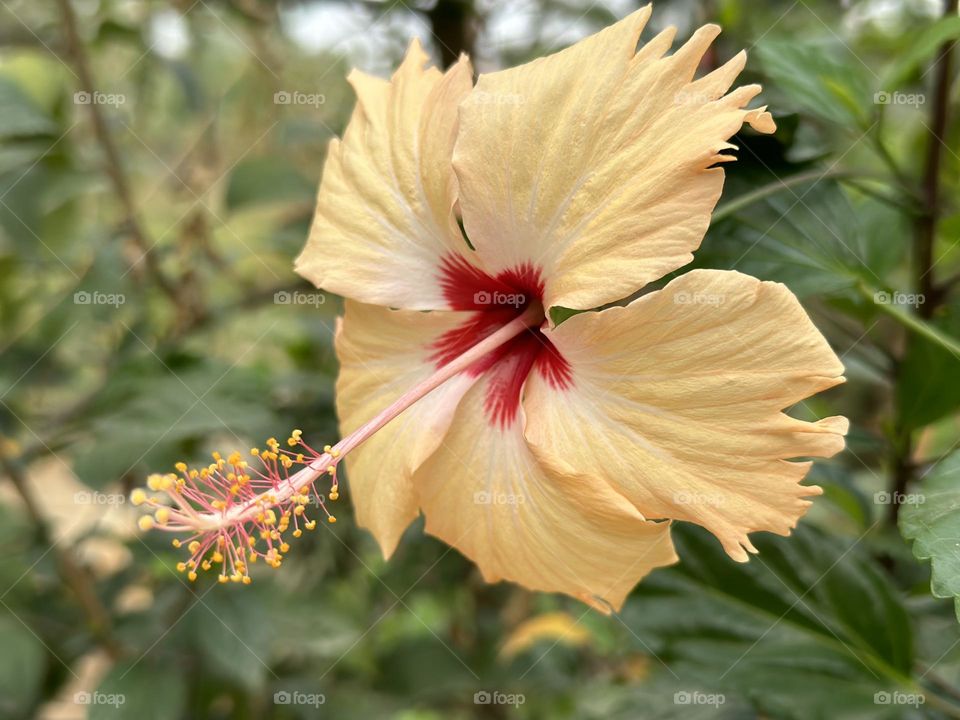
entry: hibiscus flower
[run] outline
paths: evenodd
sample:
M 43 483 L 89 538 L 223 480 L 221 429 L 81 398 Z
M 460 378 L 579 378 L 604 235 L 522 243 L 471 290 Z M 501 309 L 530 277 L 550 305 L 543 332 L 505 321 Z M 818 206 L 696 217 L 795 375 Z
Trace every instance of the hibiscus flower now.
M 265 469 L 216 507 L 185 477 L 159 476 L 153 483 L 187 491 L 202 526 L 182 509 L 159 519 L 167 529 L 195 531 L 188 572 L 215 554 L 237 580 L 246 577 L 247 550 L 263 537 L 267 562 L 279 564 L 282 531 L 304 513 L 319 473 L 331 474 L 336 492 L 336 466 L 345 456 L 357 522 L 371 531 L 389 558 L 404 531 L 421 512 L 426 530 L 470 557 L 488 581 L 509 580 L 532 589 L 566 593 L 603 610 L 619 608 L 630 589 L 649 571 L 677 560 L 669 535 L 671 519 L 695 522 L 712 532 L 734 560 L 747 560 L 752 531 L 788 534 L 820 489 L 801 484 L 811 462 L 790 459 L 830 456 L 842 449 L 848 422 L 839 416 L 806 423 L 782 410 L 843 381 L 841 363 L 787 287 L 729 271 L 695 270 L 613 308 L 693 258 L 722 189 L 730 139 L 746 123 L 761 133 L 776 129 L 766 108 L 745 109 L 760 90 L 756 84 L 729 90 L 745 63 L 745 52 L 697 80 L 696 68 L 720 29 L 706 25 L 671 55 L 672 28 L 637 48 L 650 6 L 561 52 L 472 82 L 472 66 L 464 56 L 444 74 L 432 67 L 416 41 L 389 82 L 354 71 L 349 78 L 359 99 L 343 138 L 331 142 L 310 237 L 295 268 L 318 287 L 346 298 L 335 339 L 341 369 L 335 393 L 344 440 L 321 453 L 290 437 L 302 470 L 287 476 L 293 454 L 271 444 Z M 230 467 L 210 467 L 206 483 L 226 487 Z

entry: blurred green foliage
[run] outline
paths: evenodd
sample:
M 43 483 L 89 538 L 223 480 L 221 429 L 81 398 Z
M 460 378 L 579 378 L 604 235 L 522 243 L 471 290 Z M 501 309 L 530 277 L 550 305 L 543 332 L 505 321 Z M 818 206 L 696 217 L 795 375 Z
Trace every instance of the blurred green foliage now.
M 484 584 L 468 562 L 414 527 L 388 565 L 365 533 L 342 522 L 301 540 L 282 569 L 245 588 L 185 584 L 173 569 L 179 555 L 157 538 L 137 536 L 123 496 L 149 472 L 301 427 L 313 438 L 334 438 L 332 330 L 339 301 L 314 294 L 290 269 L 306 236 L 328 139 L 342 131 L 354 101 L 344 79 L 351 65 L 386 74 L 416 32 L 440 59 L 468 49 L 484 71 L 541 56 L 613 21 L 633 7 L 629 1 L 594 4 L 577 0 L 271 3 L 263 0 L 60 0 L 56 3 L 2 0 L 0 12 L 0 453 L 3 472 L 0 512 L 0 717 L 183 718 L 386 717 L 407 720 L 442 718 L 960 718 L 960 634 L 950 599 L 960 597 L 957 439 L 960 434 L 960 157 L 957 67 L 942 61 L 960 23 L 939 1 L 660 0 L 653 29 L 675 22 L 683 37 L 705 21 L 725 28 L 708 65 L 749 47 L 748 80 L 759 80 L 780 127 L 773 138 L 746 134 L 696 266 L 736 269 L 787 284 L 798 294 L 847 366 L 848 383 L 792 410 L 803 417 L 842 413 L 853 419 L 848 452 L 812 471 L 825 493 L 792 538 L 758 537 L 759 556 L 744 566 L 731 562 L 709 535 L 682 525 L 676 532 L 681 563 L 643 581 L 620 614 L 605 618 L 566 598 Z M 528 620 L 557 612 L 588 634 L 576 643 L 563 625 L 531 633 Z M 485 692 L 512 696 L 512 704 L 483 703 Z

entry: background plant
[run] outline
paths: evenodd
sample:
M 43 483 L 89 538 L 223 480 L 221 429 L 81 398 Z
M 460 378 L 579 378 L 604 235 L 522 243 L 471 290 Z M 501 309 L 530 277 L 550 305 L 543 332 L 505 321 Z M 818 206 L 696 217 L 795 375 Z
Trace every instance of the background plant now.
M 744 46 L 781 129 L 773 138 L 744 134 L 712 227 L 694 265 L 738 270 L 786 283 L 802 300 L 847 366 L 848 383 L 792 410 L 800 416 L 847 415 L 853 421 L 848 451 L 812 472 L 826 492 L 792 538 L 759 537 L 760 555 L 744 567 L 727 560 L 713 539 L 688 526 L 676 532 L 682 563 L 644 580 L 620 614 L 606 619 L 567 599 L 484 584 L 468 562 L 414 527 L 394 560 L 385 565 L 369 537 L 346 520 L 302 540 L 281 571 L 243 588 L 180 582 L 176 551 L 154 538 L 139 538 L 125 496 L 150 471 L 300 427 L 319 442 L 335 438 L 331 333 L 340 302 L 303 284 L 290 270 L 306 234 L 327 141 L 343 129 L 354 100 L 343 78 L 353 64 L 386 75 L 416 33 L 443 64 L 468 51 L 486 71 L 548 53 L 619 18 L 636 5 L 627 0 L 591 4 L 574 0 L 274 3 L 263 0 L 59 0 L 49 3 L 0 0 L 0 482 L 0 717 L 394 717 L 749 718 L 960 717 L 960 639 L 953 601 L 960 593 L 960 127 L 955 40 L 960 34 L 956 0 L 781 0 L 775 2 L 659 0 L 651 30 L 677 23 L 682 37 L 707 20 L 726 29 L 707 63 L 714 66 Z

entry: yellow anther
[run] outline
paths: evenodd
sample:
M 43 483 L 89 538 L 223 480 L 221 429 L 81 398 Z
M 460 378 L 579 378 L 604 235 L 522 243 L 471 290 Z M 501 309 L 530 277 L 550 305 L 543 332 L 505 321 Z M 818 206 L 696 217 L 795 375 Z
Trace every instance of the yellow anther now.
M 196 581 L 197 577 L 197 573 L 195 571 L 191 571 L 187 574 L 188 578 L 191 582 Z
M 153 517 L 148 515 L 143 515 L 138 520 L 138 525 L 141 531 L 148 531 L 154 527 L 154 521 Z
M 282 553 L 286 553 L 289 551 L 290 547 L 288 543 L 282 543 L 280 546 L 280 550 Z
M 299 465 L 304 463 L 304 457 L 303 453 L 298 453 L 296 456 L 296 461 Z
M 294 508 L 294 515 L 299 516 L 303 515 L 304 511 L 304 507 L 302 505 L 298 505 L 298 506 Z
M 249 575 L 244 575 L 242 580 L 243 584 L 249 585 L 252 581 Z
M 303 531 L 298 528 L 299 529 L 295 529 L 293 533 L 293 537 L 297 538 L 301 537 Z
M 159 484 L 162 476 L 158 474 L 150 474 L 147 479 L 147 487 L 151 490 L 156 491 L 160 489 L 160 485 Z
M 131 501 L 133 505 L 138 506 L 144 503 L 147 499 L 147 495 L 145 491 L 141 488 L 137 488 L 132 491 L 131 496 Z
M 305 522 L 305 525 L 306 529 L 311 530 L 315 529 L 316 525 L 316 521 L 314 520 L 310 520 Z
M 165 525 L 169 521 L 170 513 L 170 509 L 166 507 L 162 507 L 156 511 L 154 516 L 157 523 L 161 525 Z
M 176 538 L 174 539 L 173 539 L 171 545 L 175 548 L 180 548 L 182 544 L 180 540 Z
M 218 563 L 222 562 L 224 558 L 223 559 L 223 555 L 218 551 L 216 551 L 212 554 L 211 558 L 213 562 Z
M 201 567 L 204 571 L 208 571 L 210 570 L 212 566 L 210 562 L 210 561 L 205 559 L 201 563 Z
M 187 467 L 186 463 L 182 462 L 177 462 L 174 467 L 180 472 L 185 472 L 187 471 Z
M 226 502 L 218 499 L 211 502 L 211 506 L 215 509 L 222 510 L 226 508 Z
M 218 582 L 222 584 L 228 582 L 228 577 L 224 574 L 220 574 L 218 577 Z
M 329 516 L 328 517 L 328 522 L 332 524 L 336 522 L 336 517 L 332 515 L 331 515 Z
M 185 572 L 186 570 L 186 564 L 183 562 L 178 562 L 176 565 L 176 569 L 180 572 Z
M 188 549 L 191 554 L 195 554 L 200 548 L 200 543 L 196 540 L 189 542 Z
M 189 477 L 192 479 L 197 479 L 199 475 L 199 472 L 195 469 L 191 469 L 189 472 Z
M 339 497 L 339 493 L 335 491 L 331 491 L 328 496 L 331 501 L 336 501 Z
M 228 463 L 235 465 L 241 463 L 241 456 L 239 452 L 233 452 L 228 458 Z
M 222 457 L 220 453 L 215 451 L 212 454 L 212 459 L 218 462 L 222 459 Z
M 328 445 L 325 445 L 323 449 L 324 453 L 330 453 L 332 449 L 332 446 Z
M 260 452 L 259 448 L 254 447 L 250 449 L 250 454 L 253 456 L 259 456 Z

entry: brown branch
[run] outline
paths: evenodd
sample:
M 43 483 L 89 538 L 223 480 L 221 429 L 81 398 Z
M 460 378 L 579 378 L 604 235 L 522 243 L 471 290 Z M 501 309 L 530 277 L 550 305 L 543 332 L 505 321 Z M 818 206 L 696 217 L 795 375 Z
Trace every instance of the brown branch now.
M 927 299 L 917 310 L 924 319 L 932 317 L 942 298 L 935 281 L 933 256 L 938 224 L 941 212 L 940 179 L 942 160 L 949 117 L 950 87 L 952 79 L 952 66 L 955 41 L 949 40 L 942 45 L 934 65 L 934 91 L 931 113 L 928 142 L 922 181 L 923 212 L 916 225 L 915 270 L 917 277 L 917 291 Z M 958 0 L 944 0 L 944 16 L 949 17 L 958 14 Z
M 955 43 L 951 40 L 943 44 L 934 63 L 934 92 L 928 141 L 921 186 L 922 210 L 916 222 L 914 257 L 915 289 L 926 301 L 918 307 L 918 314 L 925 319 L 932 318 L 943 299 L 942 289 L 936 285 L 934 271 L 934 249 L 941 209 L 940 180 L 944 140 L 948 123 L 952 57 Z M 897 524 L 901 502 L 914 475 L 912 430 L 900 423 L 900 408 L 895 408 L 893 435 L 891 504 L 889 508 L 889 519 L 892 524 Z M 944 16 L 949 17 L 958 13 L 958 0 L 944 0 Z M 907 344 L 917 342 L 916 337 L 910 337 Z
M 62 581 L 73 593 L 86 619 L 91 632 L 105 651 L 114 659 L 118 659 L 122 654 L 122 650 L 114 638 L 109 613 L 101 601 L 94 588 L 89 575 L 74 559 L 69 550 L 63 550 L 51 536 L 47 523 L 30 491 L 27 481 L 20 468 L 7 457 L 0 456 L 0 464 L 10 479 L 26 510 L 27 515 L 32 523 L 40 540 L 51 547 L 51 552 L 55 557 L 59 575 Z
M 178 298 L 177 289 L 162 272 L 153 249 L 154 244 L 148 238 L 138 218 L 137 210 L 121 160 L 100 105 L 93 100 L 97 91 L 90 66 L 78 29 L 76 17 L 69 0 L 57 0 L 61 13 L 68 53 L 72 59 L 77 75 L 80 90 L 88 94 L 90 101 L 87 105 L 96 138 L 105 158 L 105 168 L 117 197 L 124 211 L 126 226 L 131 245 L 131 260 L 135 270 L 139 274 L 139 261 L 143 261 L 150 279 L 175 303 Z

